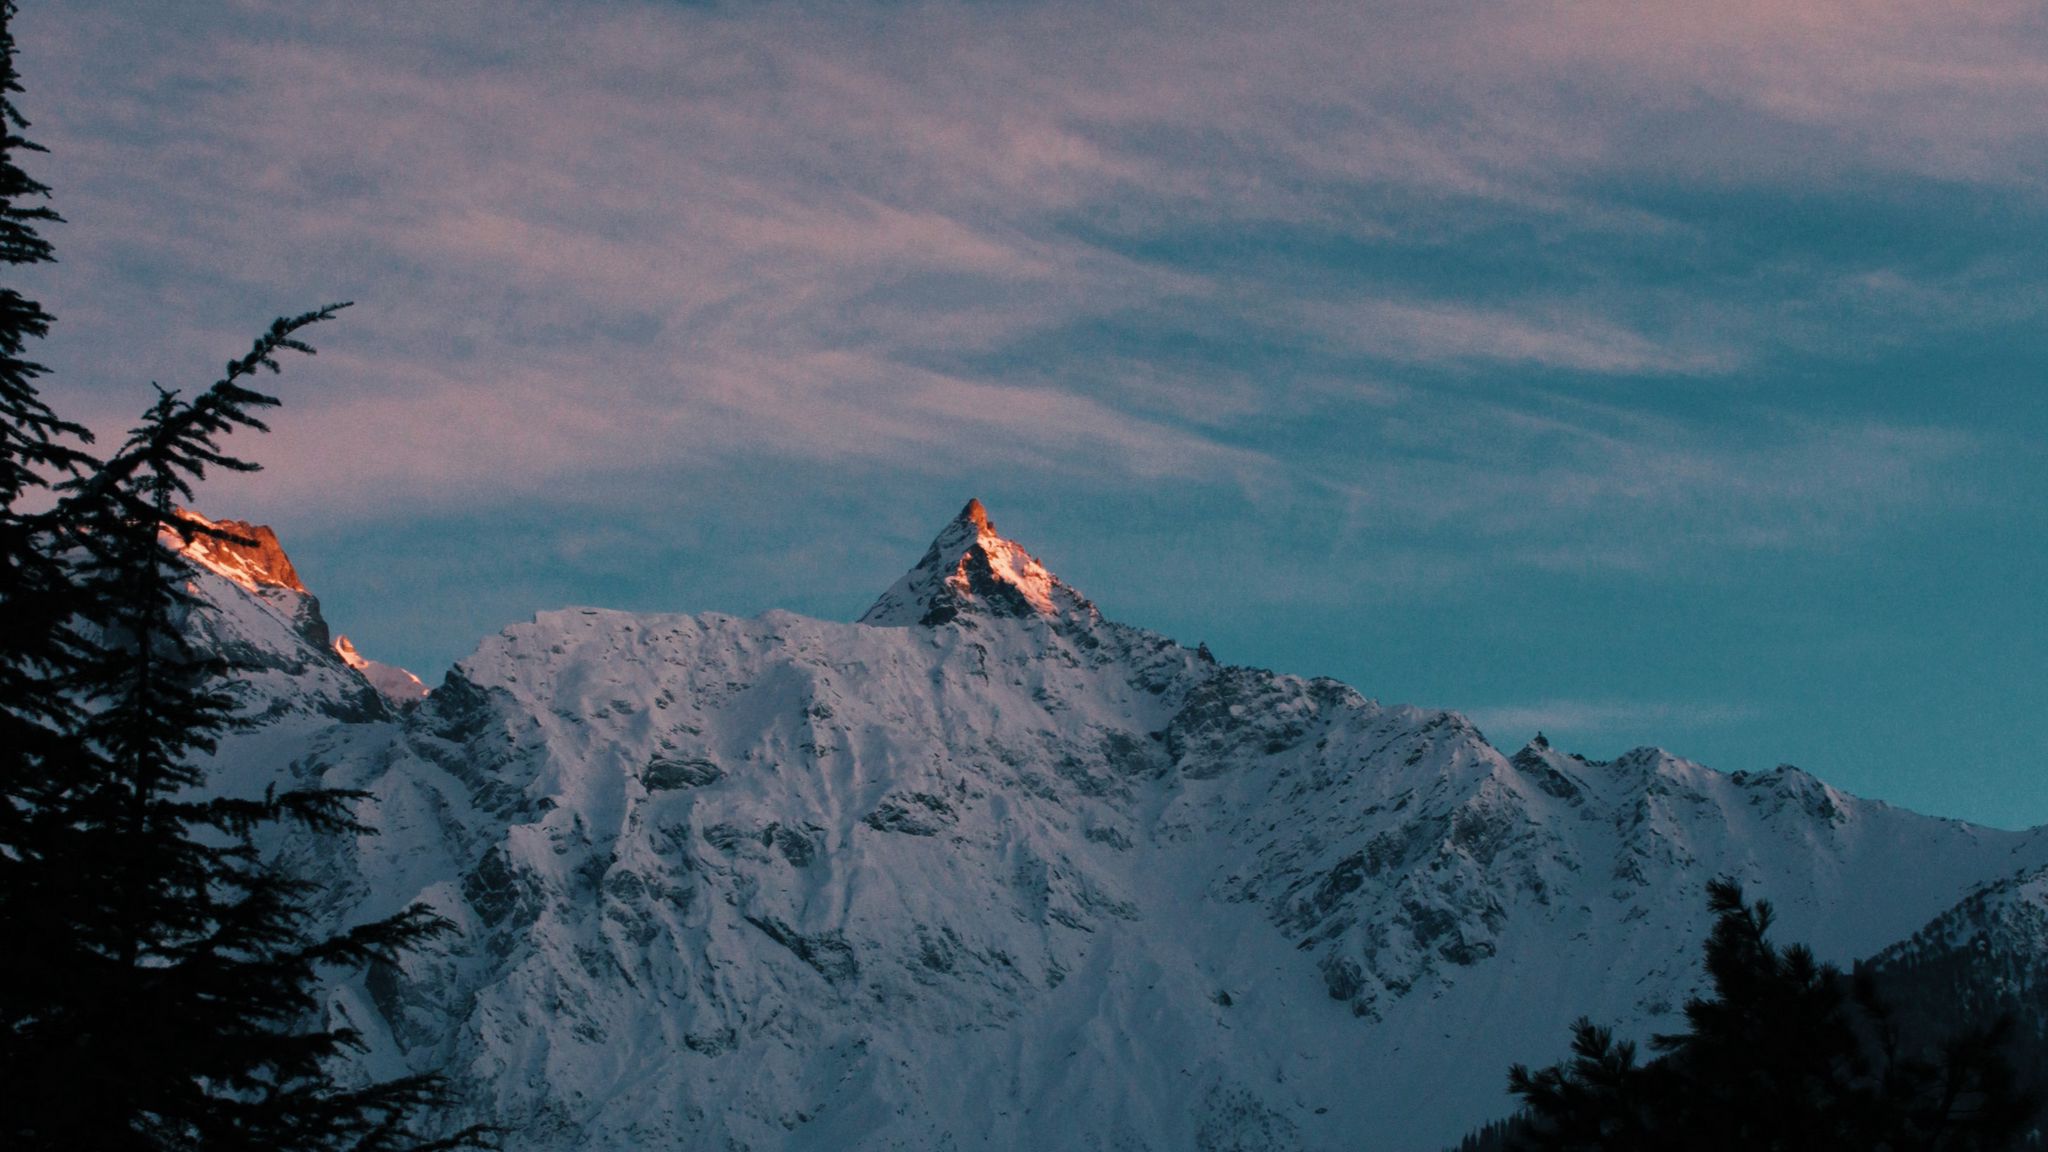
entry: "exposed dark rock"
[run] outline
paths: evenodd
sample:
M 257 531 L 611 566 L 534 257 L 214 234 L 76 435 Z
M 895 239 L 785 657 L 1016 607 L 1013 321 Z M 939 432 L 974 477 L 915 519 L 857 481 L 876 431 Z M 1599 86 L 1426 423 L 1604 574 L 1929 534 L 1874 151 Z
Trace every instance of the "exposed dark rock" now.
M 651 791 L 657 791 L 706 786 L 722 779 L 725 773 L 719 766 L 707 759 L 652 759 L 640 773 L 641 784 Z
M 494 848 L 485 853 L 475 868 L 462 879 L 462 893 L 481 921 L 500 939 L 511 938 L 539 918 L 542 904 L 540 885 L 529 873 L 514 866 L 502 848 Z
M 748 915 L 744 919 L 820 973 L 828 982 L 838 984 L 855 980 L 859 973 L 857 958 L 852 947 L 837 933 L 805 935 L 772 917 L 756 917 Z
M 1530 778 L 1544 793 L 1575 803 L 1583 800 L 1583 792 L 1579 785 L 1564 773 L 1552 765 L 1539 753 L 1549 746 L 1539 733 L 1536 741 L 1516 753 L 1510 760 L 1511 765 Z
M 943 798 L 922 792 L 910 792 L 887 798 L 862 821 L 876 831 L 894 832 L 918 836 L 934 836 L 955 824 L 958 818 L 951 804 Z
M 1349 1001 L 1365 989 L 1364 973 L 1361 967 L 1353 960 L 1332 953 L 1325 956 L 1320 966 L 1330 998 L 1341 1001 Z
M 763 833 L 764 846 L 771 847 L 793 866 L 801 868 L 809 866 L 823 851 L 823 829 L 808 824 L 799 829 L 772 822 Z

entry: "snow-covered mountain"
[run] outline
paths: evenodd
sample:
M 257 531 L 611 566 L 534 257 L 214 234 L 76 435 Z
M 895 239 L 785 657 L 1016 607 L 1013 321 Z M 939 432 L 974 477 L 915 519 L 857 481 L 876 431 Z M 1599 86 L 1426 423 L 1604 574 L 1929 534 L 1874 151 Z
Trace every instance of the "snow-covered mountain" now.
M 2022 869 L 1982 887 L 1907 938 L 1880 951 L 1869 963 L 1878 970 L 1897 970 L 1937 963 L 1961 956 L 1974 958 L 1969 962 L 1995 963 L 2007 970 L 1994 982 L 2018 995 L 2048 987 L 2048 869 Z
M 282 646 L 249 689 L 273 722 L 222 751 L 223 786 L 251 786 L 276 769 L 372 793 L 363 815 L 383 835 L 281 848 L 328 887 L 337 921 L 380 915 L 424 898 L 463 927 L 453 946 L 334 989 L 333 1008 L 364 1030 L 381 1068 L 446 1068 L 529 1149 L 1435 1149 L 1504 1111 L 1507 1064 L 1556 1060 L 1576 1015 L 1667 1030 L 1696 981 L 1706 881 L 1730 873 L 1779 907 L 1784 934 L 1844 963 L 1905 938 L 1987 881 L 2048 865 L 2048 838 L 1929 818 L 1843 794 L 1795 768 L 1729 776 L 1650 748 L 1594 763 L 1536 741 L 1505 755 L 1458 713 L 1383 705 L 1338 682 L 1221 665 L 1160 635 L 1113 622 L 997 529 L 977 501 L 943 529 L 925 556 L 852 625 L 773 612 L 751 620 L 574 609 L 546 613 L 488 640 L 415 707 L 330 708 L 330 676 L 357 675 L 299 628 L 274 587 L 228 579 L 204 585 L 221 642 Z

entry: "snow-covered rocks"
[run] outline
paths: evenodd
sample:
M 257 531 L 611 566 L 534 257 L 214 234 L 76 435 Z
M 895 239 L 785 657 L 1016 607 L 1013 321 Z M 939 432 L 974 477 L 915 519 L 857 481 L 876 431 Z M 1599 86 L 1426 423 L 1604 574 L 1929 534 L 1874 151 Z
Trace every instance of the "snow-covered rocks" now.
M 457 945 L 333 991 L 383 1068 L 448 1068 L 523 1149 L 1435 1149 L 1506 1108 L 1506 1064 L 1558 1058 L 1570 1019 L 1588 1013 L 1640 1033 L 1667 1027 L 1697 980 L 1706 881 L 1729 873 L 1778 905 L 1785 933 L 1845 961 L 1905 936 L 1989 878 L 2048 863 L 2043 838 L 1922 817 L 1844 795 L 1797 771 L 1732 777 L 1647 748 L 1601 764 L 1536 743 L 1506 757 L 1458 713 L 1381 705 L 1339 683 L 1222 666 L 1161 636 L 1106 620 L 970 505 L 857 625 L 771 613 L 755 619 L 556 610 L 487 640 L 415 709 L 304 735 L 293 770 L 371 793 L 362 815 L 381 836 L 290 847 L 334 895 L 331 916 L 346 923 L 425 899 L 463 926 Z
M 876 600 L 859 622 L 875 626 L 938 625 L 955 619 L 964 613 L 998 618 L 1038 616 L 1087 622 L 1099 619 L 1095 607 L 1017 544 L 999 535 L 981 502 L 973 498 L 939 535 L 919 562 Z
M 335 652 L 347 666 L 359 672 L 378 692 L 396 703 L 414 702 L 428 695 L 430 691 L 418 676 L 405 669 L 365 658 L 359 653 L 346 635 L 336 636 L 334 644 Z

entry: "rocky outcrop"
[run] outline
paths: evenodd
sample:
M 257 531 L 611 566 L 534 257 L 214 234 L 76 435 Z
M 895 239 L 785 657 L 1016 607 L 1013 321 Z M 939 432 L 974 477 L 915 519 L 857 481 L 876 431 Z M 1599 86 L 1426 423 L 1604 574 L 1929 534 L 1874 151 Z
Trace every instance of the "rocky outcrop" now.
M 192 534 L 173 545 L 191 560 L 230 579 L 248 589 L 280 588 L 303 594 L 308 592 L 271 527 L 238 520 L 211 520 L 188 509 L 178 509 L 177 516 L 192 528 Z
M 334 637 L 316 596 L 309 592 L 271 527 L 238 520 L 214 520 L 182 508 L 177 514 L 185 529 L 164 533 L 163 544 L 191 564 L 198 603 L 185 617 L 186 631 L 204 648 L 225 660 L 241 683 L 237 690 L 252 703 L 253 717 L 262 723 L 305 711 L 349 721 L 382 718 L 390 706 L 415 703 L 429 691 L 410 671 L 363 657 L 346 636 Z

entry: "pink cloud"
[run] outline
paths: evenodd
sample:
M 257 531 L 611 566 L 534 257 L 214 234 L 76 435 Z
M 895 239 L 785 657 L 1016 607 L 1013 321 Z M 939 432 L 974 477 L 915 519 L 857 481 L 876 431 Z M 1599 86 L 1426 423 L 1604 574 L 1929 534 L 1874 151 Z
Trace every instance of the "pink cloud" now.
M 362 296 L 305 374 L 319 382 L 282 422 L 268 488 L 341 515 L 374 507 L 365 456 L 418 500 L 468 499 L 483 468 L 506 497 L 634 461 L 762 452 L 863 459 L 973 452 L 1110 477 L 1186 476 L 1252 486 L 1278 471 L 1342 489 L 1357 478 L 1327 464 L 1273 460 L 1229 444 L 1229 421 L 1304 403 L 1221 371 L 1183 376 L 1135 365 L 1084 386 L 1057 369 L 1002 383 L 935 366 L 1035 336 L 1133 314 L 1253 321 L 1291 339 L 1410 365 L 1546 368 L 1595 376 L 1724 374 L 1798 323 L 1773 311 L 1677 296 L 1650 312 L 1618 290 L 1471 302 L 1391 288 L 1370 295 L 1278 281 L 1231 283 L 1087 238 L 1170 226 L 1223 235 L 1276 222 L 1384 235 L 1359 202 L 1398 192 L 1425 204 L 1500 203 L 1554 221 L 1562 234 L 1668 227 L 1585 189 L 1614 170 L 1759 181 L 1845 180 L 1873 167 L 1993 183 L 2035 182 L 2048 114 L 2048 53 L 2021 4 L 1051 5 L 823 14 L 786 5 L 717 12 L 662 5 L 506 5 L 480 23 L 473 8 L 246 5 L 208 18 L 145 7 L 85 14 L 58 2 L 23 13 L 29 102 L 70 227 L 50 295 L 63 317 L 53 349 L 70 375 L 128 390 L 149 377 L 198 382 L 272 310 Z M 1725 490 L 1746 501 L 1750 458 L 1638 448 L 1627 469 L 1576 456 L 1547 478 L 1548 506 L 1656 502 L 1659 492 Z M 1493 486 L 1438 485 L 1449 507 L 1479 506 L 1529 477 L 1508 471 Z M 1483 442 L 1514 442 L 1511 412 L 1481 412 Z M 1852 289 L 1899 298 L 1929 287 L 1879 280 Z M 125 420 L 128 391 L 81 402 Z M 1793 128 L 1816 130 L 1825 147 L 1781 147 Z M 1911 446 L 1862 444 L 1881 461 Z

